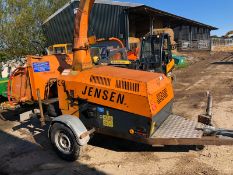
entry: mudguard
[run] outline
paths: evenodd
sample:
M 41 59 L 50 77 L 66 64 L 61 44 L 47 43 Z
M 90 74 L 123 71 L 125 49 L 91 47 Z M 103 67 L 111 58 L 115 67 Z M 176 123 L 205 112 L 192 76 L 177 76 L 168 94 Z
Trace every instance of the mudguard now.
M 70 128 L 73 133 L 75 136 L 78 144 L 82 146 L 87 144 L 90 139 L 89 135 L 81 139 L 80 136 L 84 133 L 88 131 L 82 122 L 78 117 L 70 115 L 61 115 L 61 116 L 54 118 L 51 123 L 49 129 L 48 133 L 50 138 L 50 132 L 51 128 L 54 123 L 59 123 L 63 124 L 69 128 Z

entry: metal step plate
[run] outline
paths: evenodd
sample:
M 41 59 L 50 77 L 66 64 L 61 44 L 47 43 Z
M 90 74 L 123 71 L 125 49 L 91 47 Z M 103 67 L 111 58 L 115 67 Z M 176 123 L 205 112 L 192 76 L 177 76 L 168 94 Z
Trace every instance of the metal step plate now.
M 182 117 L 175 115 L 170 115 L 165 121 L 156 131 L 152 136 L 151 138 L 173 138 L 201 138 L 203 135 L 203 131 L 199 130 L 196 130 L 196 128 L 200 128 L 204 127 L 204 125 L 195 121 L 186 119 L 183 117 Z

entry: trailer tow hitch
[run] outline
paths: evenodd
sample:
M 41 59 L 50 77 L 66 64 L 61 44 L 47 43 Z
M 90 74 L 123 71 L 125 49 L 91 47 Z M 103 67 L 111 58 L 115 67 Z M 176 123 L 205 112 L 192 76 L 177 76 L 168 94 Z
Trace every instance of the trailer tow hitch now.
M 233 130 L 221 129 L 215 128 L 211 126 L 207 126 L 202 129 L 203 130 L 203 134 L 206 136 L 223 136 L 233 138 Z
M 202 130 L 204 135 L 207 136 L 221 136 L 233 138 L 233 130 L 221 129 L 213 127 L 212 122 L 211 124 L 212 116 L 213 99 L 211 94 L 208 90 L 207 92 L 207 103 L 206 114 L 200 115 L 198 117 L 198 122 L 199 122 L 205 125 L 203 128 L 198 128 L 196 129 Z

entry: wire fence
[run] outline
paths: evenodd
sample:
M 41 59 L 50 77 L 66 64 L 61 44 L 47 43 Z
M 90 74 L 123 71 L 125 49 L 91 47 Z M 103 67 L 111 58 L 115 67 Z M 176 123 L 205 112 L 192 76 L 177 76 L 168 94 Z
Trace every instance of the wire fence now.
M 178 43 L 178 50 L 182 51 L 187 50 L 210 50 L 211 46 L 211 44 L 210 40 L 198 40 L 194 41 L 180 40 Z
M 178 50 L 183 51 L 206 50 L 210 50 L 211 48 L 210 34 L 210 30 L 209 29 L 192 26 L 184 25 L 182 26 L 181 26 L 174 28 L 175 37 L 175 41 L 179 44 L 177 46 Z
M 211 42 L 212 47 L 221 46 L 233 46 L 233 38 L 213 38 L 212 37 Z

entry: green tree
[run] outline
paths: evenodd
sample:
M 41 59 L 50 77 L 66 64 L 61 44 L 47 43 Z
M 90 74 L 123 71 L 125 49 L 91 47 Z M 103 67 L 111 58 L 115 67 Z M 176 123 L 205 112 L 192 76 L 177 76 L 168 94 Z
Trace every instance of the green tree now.
M 32 41 L 37 41 L 43 44 L 45 43 L 45 37 L 42 30 L 41 26 L 46 18 L 52 14 L 58 9 L 62 7 L 62 6 L 70 0 L 0 0 L 0 59 L 6 58 L 9 59 L 24 56 L 30 54 L 35 54 L 36 52 L 32 45 Z

